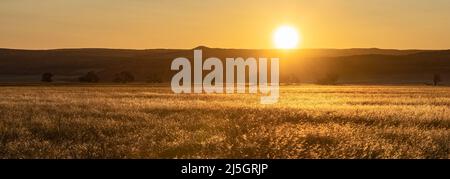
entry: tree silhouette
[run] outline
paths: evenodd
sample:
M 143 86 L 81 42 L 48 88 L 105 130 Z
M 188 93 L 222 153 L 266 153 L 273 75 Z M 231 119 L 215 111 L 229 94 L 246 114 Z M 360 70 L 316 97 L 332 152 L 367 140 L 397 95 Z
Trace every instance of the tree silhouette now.
M 322 78 L 318 80 L 317 81 L 318 84 L 331 85 L 332 85 L 336 84 L 339 78 L 339 75 L 334 73 L 329 73 Z
M 286 80 L 287 83 L 291 84 L 295 84 L 300 82 L 299 78 L 293 73 L 289 75 L 288 76 Z
M 122 83 L 127 83 L 132 82 L 136 79 L 135 78 L 132 73 L 131 73 L 127 71 L 122 71 L 122 72 L 115 74 L 115 78 L 114 78 L 113 82 Z
M 44 82 L 52 82 L 53 81 L 52 78 L 54 75 L 51 73 L 43 73 L 42 76 L 41 81 Z
M 86 74 L 80 77 L 79 76 L 79 81 L 82 82 L 96 83 L 99 82 L 99 78 L 95 72 L 93 71 L 91 71 Z
M 440 74 L 434 74 L 433 77 L 433 82 L 434 86 L 440 85 L 438 84 L 442 81 L 441 76 Z
M 148 75 L 146 78 L 146 82 L 149 83 L 162 83 L 164 81 L 165 73 L 163 72 L 153 72 L 149 74 Z

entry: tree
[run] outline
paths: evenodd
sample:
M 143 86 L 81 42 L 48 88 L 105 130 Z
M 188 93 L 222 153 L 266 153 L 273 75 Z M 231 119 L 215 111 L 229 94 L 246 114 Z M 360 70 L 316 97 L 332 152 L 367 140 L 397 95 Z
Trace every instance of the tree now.
M 52 78 L 54 75 L 51 73 L 43 73 L 42 76 L 41 81 L 44 82 L 52 82 L 53 81 Z
M 146 81 L 148 83 L 162 83 L 163 81 L 163 79 L 162 74 L 155 73 L 151 73 L 153 74 L 148 75 Z
M 434 86 L 437 86 L 442 80 L 440 74 L 434 74 L 433 77 L 433 82 Z
M 318 80 L 317 81 L 318 84 L 331 85 L 332 85 L 336 84 L 339 78 L 339 74 L 329 73 L 322 78 Z
M 122 71 L 122 72 L 115 74 L 115 78 L 114 78 L 113 82 L 122 83 L 127 83 L 132 82 L 136 79 L 135 78 L 132 73 L 131 73 L 127 71 Z
M 95 72 L 93 71 L 91 71 L 86 74 L 80 77 L 79 76 L 79 81 L 82 82 L 96 83 L 99 82 L 99 78 Z
M 288 77 L 287 76 L 286 83 L 293 84 L 299 83 L 300 81 L 298 77 L 294 74 L 290 74 Z

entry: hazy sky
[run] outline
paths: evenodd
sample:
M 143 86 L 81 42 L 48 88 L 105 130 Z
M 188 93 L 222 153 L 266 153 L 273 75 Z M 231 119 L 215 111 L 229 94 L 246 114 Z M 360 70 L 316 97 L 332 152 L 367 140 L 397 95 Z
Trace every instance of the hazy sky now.
M 289 24 L 298 28 L 303 36 L 302 48 L 338 48 L 369 47 L 411 49 L 450 49 L 450 0 L 283 0 L 0 0 L 0 48 L 17 48 L 36 49 L 94 47 L 117 48 L 192 48 L 199 45 L 229 48 L 273 48 L 272 34 L 276 27 L 285 24 Z

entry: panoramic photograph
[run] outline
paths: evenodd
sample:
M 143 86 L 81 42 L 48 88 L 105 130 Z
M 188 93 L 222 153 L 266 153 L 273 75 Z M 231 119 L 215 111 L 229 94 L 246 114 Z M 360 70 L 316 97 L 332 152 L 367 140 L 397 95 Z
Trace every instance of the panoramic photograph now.
M 0 0 L 0 159 L 450 159 L 450 1 L 444 0 L 258 0 Z M 198 167 L 185 164 L 176 169 L 183 173 L 213 175 L 223 169 Z M 260 163 L 242 166 L 242 173 L 258 171 L 258 175 L 274 165 Z M 238 166 L 226 164 L 234 170 Z

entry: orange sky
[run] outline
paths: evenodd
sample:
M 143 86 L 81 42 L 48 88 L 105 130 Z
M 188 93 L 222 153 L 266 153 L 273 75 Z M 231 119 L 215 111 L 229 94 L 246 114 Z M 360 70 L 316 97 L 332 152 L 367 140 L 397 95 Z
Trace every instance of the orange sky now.
M 368 47 L 410 49 L 450 49 L 450 0 L 444 0 L 269 0 L 103 0 L 0 0 L 0 48 L 18 48 L 33 49 L 94 47 L 115 48 L 192 48 L 199 45 L 227 48 L 274 48 L 272 33 L 280 25 L 289 24 L 299 29 L 303 37 L 302 48 L 341 48 Z

